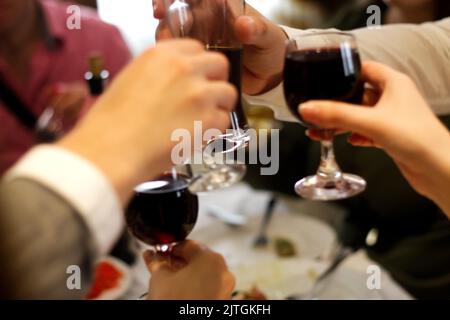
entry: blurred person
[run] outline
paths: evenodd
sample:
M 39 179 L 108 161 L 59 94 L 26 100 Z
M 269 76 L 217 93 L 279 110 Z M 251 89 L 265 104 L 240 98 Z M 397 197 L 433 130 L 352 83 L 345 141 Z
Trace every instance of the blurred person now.
M 367 191 L 359 196 L 340 203 L 350 212 L 348 218 L 338 231 L 341 241 L 347 244 L 365 246 L 370 257 L 387 269 L 400 284 L 417 298 L 440 298 L 450 296 L 450 257 L 447 252 L 450 241 L 450 224 L 438 207 L 429 200 L 418 195 L 404 179 L 393 161 L 379 150 L 362 150 L 348 147 L 345 139 L 337 139 L 336 152 L 342 167 L 362 175 L 368 182 Z M 386 26 L 376 29 L 361 29 L 350 31 L 357 38 L 361 59 L 381 62 L 411 77 L 435 113 L 449 125 L 450 103 L 450 59 L 448 52 L 450 46 L 450 19 L 418 25 L 406 24 Z M 316 30 L 302 30 L 286 27 L 281 28 L 268 20 L 248 5 L 246 15 L 238 19 L 235 28 L 244 45 L 244 59 L 243 90 L 248 101 L 256 105 L 267 105 L 273 109 L 277 119 L 296 122 L 286 105 L 281 84 L 286 39 L 302 33 L 310 33 Z M 257 176 L 258 180 L 251 183 L 261 188 L 292 193 L 296 178 L 313 173 L 317 167 L 318 155 L 309 156 L 318 150 L 303 133 L 287 139 L 288 143 L 280 142 L 280 156 L 296 163 L 295 167 L 284 165 L 281 159 L 279 176 L 271 177 Z M 365 235 L 371 230 L 378 230 L 378 238 L 375 245 L 366 248 Z M 154 0 L 155 18 L 164 19 L 164 7 Z M 353 243 L 348 231 L 356 229 L 363 236 Z M 371 160 L 375 156 L 384 158 L 382 168 L 373 166 Z M 389 180 L 384 172 L 391 172 Z M 163 31 L 158 36 L 168 36 Z M 424 262 L 422 256 L 428 256 Z M 346 154 L 353 154 L 350 159 Z
M 229 112 L 236 102 L 237 94 L 234 88 L 227 83 L 228 65 L 224 57 L 216 53 L 205 52 L 201 44 L 190 40 L 178 40 L 159 44 L 155 49 L 148 50 L 123 70 L 82 121 L 66 136 L 56 143 L 34 147 L 11 169 L 5 174 L 0 186 L 0 259 L 1 263 L 0 284 L 2 297 L 12 299 L 62 299 L 83 298 L 92 276 L 92 268 L 97 259 L 108 252 L 119 235 L 123 225 L 123 209 L 131 198 L 135 186 L 158 175 L 172 165 L 170 155 L 175 142 L 171 141 L 171 134 L 176 129 L 185 128 L 193 134 L 193 121 L 202 121 L 204 130 L 211 128 L 226 129 L 229 123 Z M 150 284 L 151 292 L 150 298 L 167 299 L 187 298 L 222 299 L 230 297 L 234 284 L 234 279 L 227 269 L 222 257 L 193 242 L 187 242 L 176 248 L 175 255 L 184 265 L 174 270 L 169 270 L 163 262 L 147 253 L 146 260 L 154 277 Z M 72 265 L 81 267 L 82 285 L 81 290 L 70 290 L 67 286 L 67 268 Z M 167 95 L 175 89 L 177 95 Z
M 86 7 L 81 7 L 80 29 L 68 29 L 67 22 L 71 15 L 66 9 L 72 4 L 57 0 L 0 0 L 0 72 L 0 90 L 11 98 L 7 101 L 0 99 L 0 168 L 0 176 L 18 159 L 37 142 L 33 125 L 45 109 L 50 106 L 57 110 L 64 110 L 76 120 L 89 105 L 89 91 L 83 77 L 88 68 L 88 59 L 93 52 L 100 54 L 105 59 L 105 67 L 113 78 L 130 59 L 131 55 L 120 33 L 117 28 L 101 21 L 94 10 Z
M 69 29 L 67 23 L 71 15 L 66 9 L 73 3 L 56 0 L 0 0 L 0 77 L 0 150 L 0 176 L 34 145 L 40 142 L 35 129 L 37 120 L 47 107 L 51 107 L 57 115 L 64 115 L 63 131 L 68 131 L 79 118 L 88 110 L 94 99 L 90 94 L 84 75 L 88 69 L 88 59 L 94 54 L 103 57 L 104 67 L 110 72 L 110 78 L 114 78 L 121 68 L 131 59 L 131 55 L 120 33 L 117 28 L 101 21 L 93 9 L 81 6 L 80 29 Z M 110 253 L 128 263 L 133 262 L 135 257 L 131 249 L 131 241 L 127 233 L 124 234 Z

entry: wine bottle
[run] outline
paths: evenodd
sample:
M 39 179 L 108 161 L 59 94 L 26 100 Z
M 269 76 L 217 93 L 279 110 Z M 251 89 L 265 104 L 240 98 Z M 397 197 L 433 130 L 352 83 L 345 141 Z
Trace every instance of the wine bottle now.
M 89 71 L 85 75 L 85 79 L 88 84 L 91 96 L 95 97 L 101 95 L 103 92 L 107 82 L 109 78 L 109 72 L 104 69 L 104 59 L 102 55 L 97 53 L 93 53 L 88 59 Z

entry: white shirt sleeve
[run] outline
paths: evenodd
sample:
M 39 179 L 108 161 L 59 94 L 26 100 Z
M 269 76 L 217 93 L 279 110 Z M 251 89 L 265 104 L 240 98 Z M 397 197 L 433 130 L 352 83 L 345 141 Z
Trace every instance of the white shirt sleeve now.
M 49 145 L 41 145 L 33 148 L 11 169 L 5 175 L 4 179 L 9 180 L 21 178 L 26 178 L 38 182 L 63 198 L 79 213 L 89 229 L 97 247 L 98 254 L 103 255 L 108 253 L 120 235 L 124 225 L 124 216 L 118 196 L 108 180 L 95 166 L 85 159 L 60 147 Z
M 450 115 L 450 17 L 439 21 L 420 24 L 404 24 L 388 25 L 373 29 L 365 28 L 352 31 L 356 38 L 362 60 L 371 60 L 380 62 L 408 75 L 416 84 L 422 94 L 430 105 L 436 115 Z
M 427 100 L 436 115 L 450 114 L 450 56 L 450 17 L 437 22 L 425 23 L 420 25 L 406 24 L 389 25 L 374 29 L 367 28 L 351 31 L 357 39 L 362 60 L 374 60 L 385 64 L 406 74 L 411 77 Z M 285 102 L 282 84 L 264 94 L 257 96 L 243 95 L 250 104 L 267 106 L 273 110 L 276 118 L 280 120 L 293 122 L 297 120 L 289 110 Z M 313 33 L 320 30 L 302 30 L 281 26 L 289 38 L 306 33 Z

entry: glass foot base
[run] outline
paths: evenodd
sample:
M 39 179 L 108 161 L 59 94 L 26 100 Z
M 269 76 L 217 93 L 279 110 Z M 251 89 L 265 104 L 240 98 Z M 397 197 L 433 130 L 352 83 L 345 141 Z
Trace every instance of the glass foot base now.
M 244 130 L 240 129 L 242 130 L 235 130 L 234 133 L 230 134 L 224 134 L 219 137 L 227 139 L 236 143 L 244 144 L 244 145 L 250 141 L 251 139 L 251 137 L 248 131 L 249 130 Z
M 199 176 L 193 179 L 190 184 L 189 189 L 191 192 L 196 193 L 206 192 L 229 187 L 236 183 L 241 181 L 246 172 L 246 166 L 243 164 L 230 164 L 228 165 L 216 165 L 216 168 L 209 168 L 207 172 L 202 172 Z
M 358 176 L 350 174 L 343 174 L 340 179 L 333 181 L 326 180 L 316 175 L 307 177 L 297 182 L 295 186 L 295 190 L 301 197 L 312 200 L 329 201 L 350 198 L 364 191 L 366 187 L 366 181 Z
M 249 140 L 245 139 L 241 140 L 231 136 L 222 135 L 218 137 L 213 140 L 209 141 L 205 147 L 203 152 L 205 157 L 215 157 L 218 155 L 226 156 L 226 154 L 235 152 L 240 149 L 246 149 Z

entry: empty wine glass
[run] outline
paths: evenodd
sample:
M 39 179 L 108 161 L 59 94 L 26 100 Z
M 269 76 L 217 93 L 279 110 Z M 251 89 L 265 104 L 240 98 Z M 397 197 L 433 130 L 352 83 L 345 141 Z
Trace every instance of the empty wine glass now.
M 50 143 L 55 141 L 62 137 L 65 133 L 64 124 L 64 116 L 56 111 L 53 107 L 47 107 L 40 116 L 36 124 L 35 130 L 36 138 L 39 143 Z

